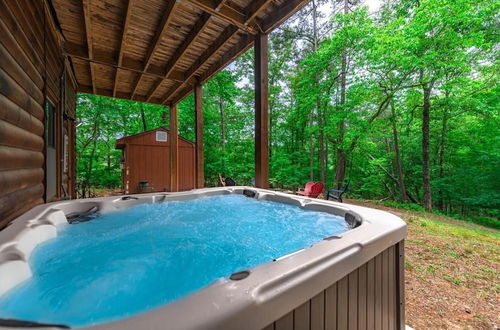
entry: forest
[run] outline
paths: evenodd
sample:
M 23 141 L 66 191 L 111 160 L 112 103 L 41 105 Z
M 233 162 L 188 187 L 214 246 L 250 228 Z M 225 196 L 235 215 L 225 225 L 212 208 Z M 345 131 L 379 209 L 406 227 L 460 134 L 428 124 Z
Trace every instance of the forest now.
M 358 0 L 312 0 L 307 6 L 269 36 L 269 117 L 270 183 L 272 188 L 293 190 L 309 181 L 323 181 L 327 188 L 340 187 L 348 180 L 350 184 L 349 198 L 376 200 L 462 217 L 469 217 L 498 228 L 500 212 L 500 167 L 499 2 L 494 0 L 381 0 L 376 8 Z M 254 176 L 254 104 L 253 53 L 252 48 L 203 86 L 206 186 L 217 186 L 217 174 L 233 177 L 238 184 L 250 185 Z M 90 197 L 99 188 L 115 189 L 121 186 L 120 151 L 114 149 L 117 138 L 162 126 L 168 126 L 168 109 L 161 106 L 79 93 L 77 111 L 77 174 L 79 197 Z M 179 104 L 179 135 L 194 141 L 194 100 L 191 94 Z

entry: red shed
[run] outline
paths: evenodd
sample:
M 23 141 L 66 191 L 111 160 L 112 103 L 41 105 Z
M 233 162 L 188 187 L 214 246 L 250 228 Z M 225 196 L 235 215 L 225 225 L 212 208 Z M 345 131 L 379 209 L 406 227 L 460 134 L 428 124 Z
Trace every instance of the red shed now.
M 166 129 L 162 127 L 151 130 L 118 139 L 116 143 L 116 149 L 122 149 L 122 190 L 127 194 L 147 192 L 172 191 L 171 186 L 170 168 L 171 164 L 170 159 L 170 132 Z M 195 144 L 188 140 L 179 136 L 178 139 L 178 180 L 179 190 L 189 190 L 195 188 Z

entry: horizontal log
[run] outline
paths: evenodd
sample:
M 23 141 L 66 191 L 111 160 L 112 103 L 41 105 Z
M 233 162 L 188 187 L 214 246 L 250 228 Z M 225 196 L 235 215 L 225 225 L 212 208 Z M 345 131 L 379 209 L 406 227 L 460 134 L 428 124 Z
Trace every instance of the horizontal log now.
M 34 23 L 29 20 L 27 15 L 30 9 L 26 8 L 27 3 L 23 3 L 23 1 L 15 0 L 3 0 L 6 1 L 17 22 L 22 28 L 24 32 L 35 52 L 42 54 L 44 49 L 43 44 L 43 33 L 41 30 L 37 30 L 34 26 Z M 29 3 L 28 6 L 32 6 Z
M 43 79 L 39 71 L 35 67 L 12 34 L 5 25 L 1 19 L 0 21 L 0 41 L 9 51 L 19 64 L 24 70 L 31 78 L 39 89 L 43 89 Z
M 22 129 L 7 122 L 0 119 L 0 145 L 8 146 L 13 147 L 35 151 L 42 151 L 44 146 L 44 142 L 43 138 L 32 133 Z
M 38 152 L 26 150 L 11 147 L 1 146 L 0 144 L 0 159 L 2 160 L 0 163 L 0 170 L 16 169 L 25 168 L 42 168 L 44 163 L 44 156 L 42 152 Z
M 43 68 L 42 54 L 36 52 L 23 30 L 12 14 L 12 13 L 4 1 L 0 1 L 0 20 L 4 22 L 7 30 L 11 31 L 17 41 L 23 50 L 27 54 L 27 58 L 31 59 L 32 62 L 39 72 L 42 72 Z M 5 31 L 1 25 L 0 27 L 0 37 L 3 37 L 5 35 Z
M 16 104 L 40 120 L 43 120 L 44 116 L 44 113 L 42 105 L 38 103 L 17 84 L 4 70 L 0 69 L 0 93 L 4 95 Z
M 25 206 L 18 209 L 13 213 L 7 217 L 3 219 L 0 218 L 0 230 L 1 230 L 7 226 L 8 226 L 10 222 L 19 216 L 22 215 L 30 210 L 36 206 L 43 204 L 44 202 L 43 198 L 37 198 L 37 199 L 27 202 Z
M 44 100 L 43 92 L 38 88 L 34 82 L 26 73 L 23 69 L 15 60 L 10 54 L 4 46 L 0 44 L 0 58 L 2 58 L 2 61 L 0 61 L 0 67 L 12 77 L 28 94 L 32 96 L 35 101 L 42 104 Z
M 28 211 L 34 207 L 43 204 L 44 202 L 43 198 L 38 198 L 34 200 L 29 202 L 26 205 L 20 209 L 16 210 L 14 213 L 7 217 L 3 219 L 0 218 L 0 231 L 4 228 L 9 225 L 9 223 L 15 219 Z
M 33 116 L 7 98 L 2 94 L 0 94 L 0 119 L 8 122 L 18 127 L 31 132 L 39 136 L 43 136 L 44 132 L 44 126 L 42 122 L 37 118 Z
M 11 193 L 15 191 L 29 187 L 39 183 L 43 183 L 44 176 L 44 172 L 42 168 L 34 168 L 32 169 L 26 169 L 12 170 L 0 171 L 0 197 Z
M 37 184 L 14 192 L 4 196 L 0 197 L 0 224 L 4 224 L 4 225 L 10 221 L 15 217 L 23 213 L 24 210 L 29 209 L 37 205 L 34 201 L 38 201 L 43 198 L 44 190 L 44 184 Z

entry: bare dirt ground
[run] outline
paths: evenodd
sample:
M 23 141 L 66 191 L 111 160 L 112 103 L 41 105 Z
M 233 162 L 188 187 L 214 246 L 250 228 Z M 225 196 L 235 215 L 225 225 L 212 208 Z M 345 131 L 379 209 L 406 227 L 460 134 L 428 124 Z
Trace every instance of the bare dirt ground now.
M 358 200 L 348 200 L 349 203 L 386 210 L 404 219 L 408 224 L 408 236 L 405 247 L 406 323 L 416 329 L 500 329 L 500 233 L 496 230 L 441 216 L 392 208 Z

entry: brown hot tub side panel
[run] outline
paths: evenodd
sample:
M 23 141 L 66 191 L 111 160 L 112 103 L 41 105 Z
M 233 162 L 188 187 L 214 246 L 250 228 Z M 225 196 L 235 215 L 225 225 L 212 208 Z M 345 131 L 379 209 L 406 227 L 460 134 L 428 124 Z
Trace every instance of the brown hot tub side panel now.
M 404 257 L 403 250 L 404 242 L 400 242 L 384 251 L 346 276 L 279 319 L 267 326 L 262 330 L 300 330 L 304 329 L 331 330 L 357 329 L 362 330 L 381 329 L 385 330 L 404 329 Z

